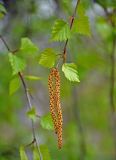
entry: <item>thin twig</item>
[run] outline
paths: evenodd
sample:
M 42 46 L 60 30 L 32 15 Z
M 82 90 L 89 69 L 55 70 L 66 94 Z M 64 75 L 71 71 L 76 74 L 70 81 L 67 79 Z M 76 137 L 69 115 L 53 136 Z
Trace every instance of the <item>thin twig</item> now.
M 78 6 L 80 2 L 80 0 L 77 0 L 76 7 L 75 7 L 73 15 L 71 16 L 70 29 L 71 30 L 73 26 L 76 14 Z M 63 54 L 63 62 L 64 64 L 66 60 L 67 48 L 68 43 L 69 39 L 67 39 L 64 45 Z
M 33 108 L 32 107 L 31 101 L 30 97 L 29 90 L 25 81 L 22 73 L 20 71 L 18 74 L 23 85 L 23 86 L 27 100 L 29 109 Z M 36 136 L 34 122 L 35 121 L 31 120 L 32 128 L 33 140 L 31 144 L 35 143 L 40 157 L 40 160 L 42 160 L 43 159 L 41 154 L 38 142 L 36 138 Z M 14 52 L 10 50 L 10 49 L 7 43 L 1 35 L 0 34 L 0 38 L 9 52 L 11 52 L 13 55 Z

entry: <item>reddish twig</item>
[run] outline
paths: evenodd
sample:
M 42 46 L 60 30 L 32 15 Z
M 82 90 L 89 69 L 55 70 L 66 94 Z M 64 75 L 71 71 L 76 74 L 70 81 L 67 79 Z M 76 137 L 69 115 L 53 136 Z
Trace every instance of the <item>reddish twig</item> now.
M 73 26 L 76 14 L 78 6 L 80 2 L 80 0 L 77 0 L 76 7 L 75 7 L 73 15 L 71 16 L 70 29 L 71 30 Z M 67 39 L 64 45 L 63 54 L 63 62 L 64 64 L 66 60 L 67 48 L 68 43 L 69 39 Z

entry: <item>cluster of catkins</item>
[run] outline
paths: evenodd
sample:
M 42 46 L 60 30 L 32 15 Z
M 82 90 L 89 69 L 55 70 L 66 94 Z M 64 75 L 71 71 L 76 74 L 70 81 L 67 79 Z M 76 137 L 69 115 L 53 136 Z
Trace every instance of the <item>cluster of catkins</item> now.
M 58 138 L 58 148 L 61 149 L 62 145 L 62 124 L 63 122 L 62 113 L 60 101 L 60 76 L 59 72 L 57 68 L 52 68 L 49 75 L 48 82 L 49 93 L 50 101 L 50 110 L 54 126 L 55 132 L 57 134 Z

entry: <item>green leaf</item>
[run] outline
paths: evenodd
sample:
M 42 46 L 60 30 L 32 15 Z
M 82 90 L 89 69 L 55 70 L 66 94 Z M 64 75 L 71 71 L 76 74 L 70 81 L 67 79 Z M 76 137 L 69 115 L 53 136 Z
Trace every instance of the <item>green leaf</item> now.
M 48 48 L 44 50 L 41 54 L 39 60 L 39 64 L 45 67 L 52 68 L 54 66 L 57 56 L 55 52 L 52 48 Z
M 86 12 L 85 9 L 83 5 L 84 4 L 80 2 L 77 10 L 77 15 L 82 16 L 84 16 Z
M 41 145 L 40 148 L 40 150 L 42 154 L 43 160 L 51 160 L 49 151 L 47 146 L 45 145 Z
M 72 30 L 74 32 L 82 34 L 87 36 L 91 36 L 91 32 L 90 27 L 89 20 L 87 16 L 80 16 L 79 18 L 75 19 L 74 24 Z
M 29 75 L 26 75 L 25 78 L 29 80 L 34 80 L 34 81 L 42 79 L 41 78 L 41 77 Z
M 42 157 L 43 160 L 51 160 L 50 154 L 47 146 L 45 145 L 40 145 L 40 150 Z M 40 160 L 40 156 L 37 148 L 35 147 L 33 151 L 33 160 Z
M 64 63 L 62 67 L 62 71 L 63 71 L 65 76 L 69 81 L 76 82 L 80 82 L 77 70 L 77 66 L 73 63 Z
M 52 40 L 55 41 L 64 41 L 70 38 L 71 34 L 70 32 L 70 28 L 68 24 L 69 23 L 67 23 L 61 19 L 60 19 L 56 21 L 52 29 Z
M 28 160 L 28 158 L 26 154 L 23 146 L 21 146 L 20 149 L 20 156 L 21 160 Z
M 37 53 L 39 49 L 37 47 L 29 38 L 22 38 L 21 41 L 21 46 L 19 52 L 22 52 L 20 53 L 25 54 L 32 55 Z
M 11 65 L 12 69 L 13 75 L 15 75 L 21 71 L 23 71 L 24 70 L 26 66 L 25 61 L 17 56 L 12 54 L 13 53 L 9 53 L 9 61 Z
M 34 121 L 36 120 L 36 110 L 33 106 L 27 113 L 27 116 Z
M 19 88 L 20 86 L 20 81 L 18 77 L 13 78 L 10 82 L 9 87 L 9 95 L 11 95 L 15 93 Z
M 0 4 L 0 13 L 4 14 L 3 15 L 7 13 L 7 12 L 3 4 L 1 2 Z
M 43 116 L 40 118 L 40 123 L 43 128 L 49 130 L 53 130 L 54 128 L 51 116 L 52 115 L 48 114 Z
M 34 146 L 33 155 L 33 160 L 40 160 L 40 155 L 37 148 L 35 147 Z

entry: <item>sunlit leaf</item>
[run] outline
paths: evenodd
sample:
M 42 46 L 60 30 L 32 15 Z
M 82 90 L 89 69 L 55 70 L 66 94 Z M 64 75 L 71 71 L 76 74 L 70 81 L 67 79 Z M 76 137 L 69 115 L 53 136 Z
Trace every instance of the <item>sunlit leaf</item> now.
M 19 152 L 20 150 L 20 156 L 21 160 L 28 160 L 28 158 L 26 154 L 25 150 L 23 146 L 21 146 Z
M 77 15 L 82 16 L 86 15 L 85 14 L 85 7 L 84 9 L 83 3 L 80 2 L 78 7 L 77 8 Z
M 62 70 L 63 71 L 65 76 L 69 81 L 76 82 L 80 82 L 78 74 L 76 65 L 73 63 L 65 63 L 64 65 L 63 63 Z
M 20 81 L 18 77 L 13 78 L 10 82 L 9 87 L 9 95 L 11 95 L 15 93 L 19 88 L 20 86 Z
M 52 40 L 55 41 L 65 41 L 65 40 L 70 38 L 71 34 L 70 35 L 70 30 L 69 26 L 66 22 L 61 19 L 60 19 L 56 21 L 52 29 Z
M 19 52 L 21 52 L 21 53 L 30 55 L 37 54 L 38 50 L 38 47 L 28 38 L 22 38 L 21 41 L 21 46 Z
M 43 116 L 40 118 L 40 123 L 43 128 L 49 130 L 53 130 L 54 128 L 51 116 L 52 115 L 48 114 Z
M 15 75 L 21 71 L 23 71 L 24 70 L 26 66 L 25 61 L 17 56 L 12 54 L 13 53 L 9 53 L 9 59 L 10 65 L 11 63 L 12 71 L 13 75 Z
M 34 121 L 36 120 L 36 110 L 33 106 L 27 113 L 27 116 Z
M 89 20 L 87 16 L 80 16 L 79 18 L 75 19 L 74 24 L 72 29 L 73 31 L 74 32 L 85 35 L 90 36 L 91 36 L 91 33 Z
M 52 48 L 48 48 L 44 50 L 41 54 L 39 60 L 39 64 L 45 67 L 52 68 L 54 66 L 57 56 L 55 52 Z
M 26 75 L 25 78 L 29 80 L 34 80 L 34 81 L 42 79 L 41 78 L 41 77 L 30 75 Z

